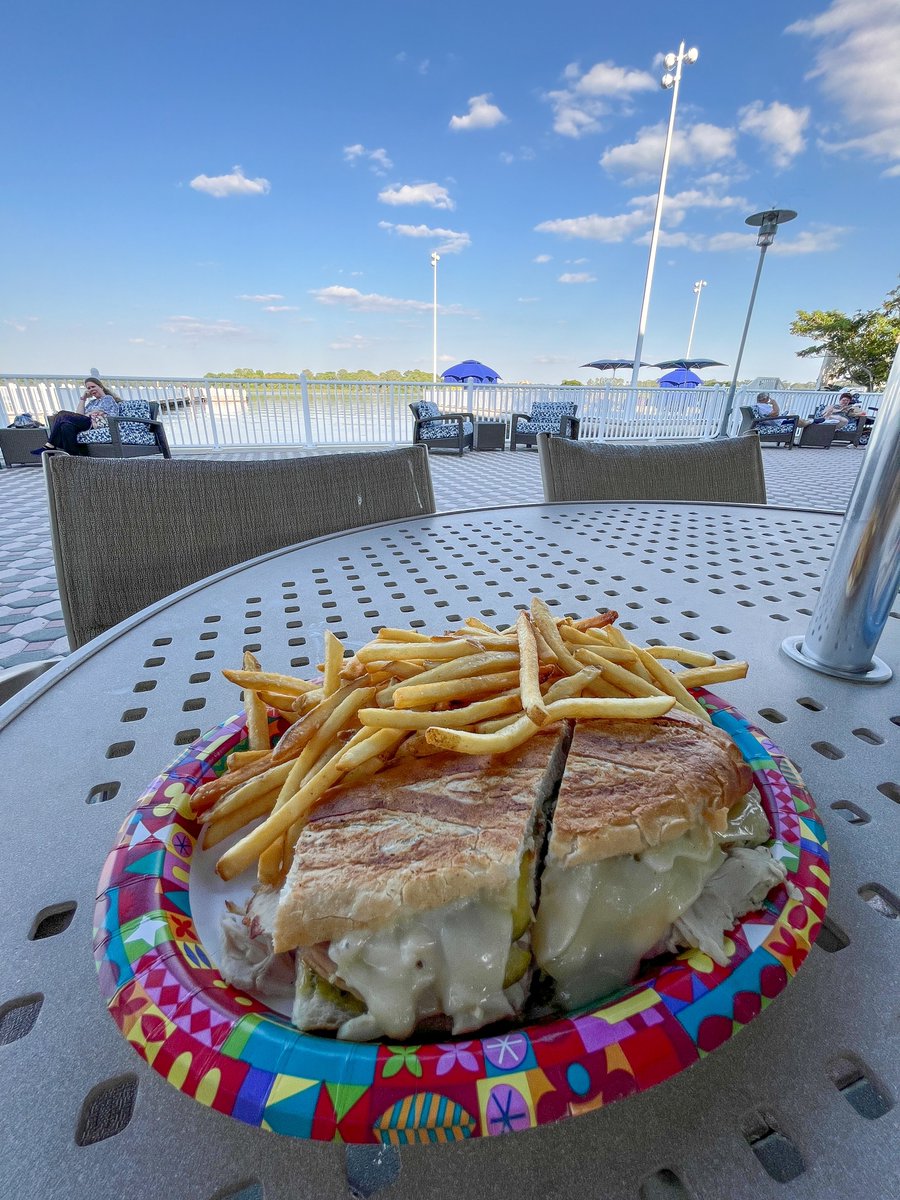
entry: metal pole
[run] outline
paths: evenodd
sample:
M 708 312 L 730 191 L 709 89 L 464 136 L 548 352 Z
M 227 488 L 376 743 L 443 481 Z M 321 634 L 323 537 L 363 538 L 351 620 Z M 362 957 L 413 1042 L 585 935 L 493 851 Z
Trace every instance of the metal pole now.
M 679 47 L 673 87 L 673 93 L 664 151 L 647 267 L 631 382 L 632 388 L 637 386 L 648 314 L 657 247 L 664 202 L 664 197 L 674 125 L 684 57 L 685 44 L 682 40 Z
M 718 433 L 720 437 L 727 436 L 727 429 L 731 414 L 738 380 L 741 363 L 756 297 L 763 264 L 768 245 L 765 243 L 760 246 L 760 254 L 737 357 L 733 379 L 727 396 L 725 408 Z
M 440 256 L 435 252 L 433 252 L 431 258 L 433 269 L 433 383 L 437 383 L 437 265 Z
M 702 289 L 707 283 L 701 280 L 696 283 L 694 287 L 696 293 L 696 297 L 685 358 L 689 360 L 691 351 L 697 317 Z
M 900 472 L 896 469 L 900 456 L 900 351 L 898 347 L 867 451 L 805 636 L 788 637 L 782 644 L 783 651 L 798 662 L 826 674 L 862 682 L 887 682 L 893 670 L 874 654 L 900 585 Z

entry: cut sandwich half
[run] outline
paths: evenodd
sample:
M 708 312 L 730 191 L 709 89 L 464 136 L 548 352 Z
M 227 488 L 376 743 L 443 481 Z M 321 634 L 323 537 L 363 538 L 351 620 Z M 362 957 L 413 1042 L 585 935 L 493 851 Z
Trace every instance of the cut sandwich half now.
M 643 958 L 685 944 L 721 947 L 723 931 L 758 904 L 773 885 L 785 877 L 784 869 L 759 845 L 770 837 L 768 822 L 751 790 L 753 777 L 732 740 L 722 731 L 685 713 L 648 720 L 577 721 L 550 829 L 533 940 L 536 963 L 553 982 L 557 1007 L 568 1011 L 603 997 L 633 979 Z
M 546 811 L 560 775 L 570 727 L 557 724 L 514 751 L 486 758 L 446 753 L 402 760 L 368 780 L 328 795 L 314 810 L 297 843 L 294 860 L 274 917 L 274 954 L 297 951 L 297 988 L 293 1020 L 302 1029 L 333 1029 L 344 1039 L 407 1038 L 418 1028 L 447 1029 L 458 1035 L 520 1014 L 527 997 L 532 964 L 531 934 L 536 896 L 536 870 Z

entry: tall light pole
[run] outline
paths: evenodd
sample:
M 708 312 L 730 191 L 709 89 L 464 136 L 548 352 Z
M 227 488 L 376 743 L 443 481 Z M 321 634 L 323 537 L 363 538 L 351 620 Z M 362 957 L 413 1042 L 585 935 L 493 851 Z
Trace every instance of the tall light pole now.
M 696 297 L 685 359 L 689 359 L 691 351 L 702 289 L 708 285 L 706 280 L 697 280 L 693 286 L 693 291 Z
M 681 41 L 677 54 L 670 52 L 664 58 L 666 73 L 662 76 L 661 85 L 664 89 L 672 89 L 672 100 L 663 157 L 654 221 L 651 237 L 649 254 L 631 382 L 632 387 L 637 385 L 649 307 L 656 253 L 663 209 L 665 189 L 674 128 L 675 117 L 683 65 L 696 63 L 700 52 L 695 48 L 685 49 L 685 43 Z
M 734 374 L 727 398 L 725 409 L 717 436 L 722 437 L 726 436 L 733 406 L 740 368 L 765 256 L 768 247 L 774 242 L 778 225 L 795 219 L 797 215 L 796 211 L 784 209 L 771 209 L 766 211 L 756 213 L 745 219 L 747 225 L 760 228 L 756 243 L 760 248 L 760 254 L 735 366 Z
M 440 257 L 436 250 L 431 253 L 431 263 L 433 270 L 433 382 L 437 383 L 437 267 Z

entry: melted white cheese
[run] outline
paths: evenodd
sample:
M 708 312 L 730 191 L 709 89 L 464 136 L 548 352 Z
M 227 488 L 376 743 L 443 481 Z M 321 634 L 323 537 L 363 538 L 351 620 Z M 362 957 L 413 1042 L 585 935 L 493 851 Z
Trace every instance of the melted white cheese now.
M 555 979 L 557 999 L 568 1009 L 578 1007 L 621 987 L 633 977 L 642 958 L 660 941 L 671 925 L 699 897 L 706 879 L 724 860 L 725 855 L 705 826 L 639 856 L 618 856 L 566 869 L 558 864 L 548 864 L 542 879 L 540 904 L 533 935 L 535 958 L 539 966 Z
M 383 1037 L 407 1038 L 422 1019 L 444 1013 L 452 1020 L 454 1035 L 466 1032 L 498 1019 L 513 1015 L 525 992 L 519 983 L 504 990 L 503 981 L 510 949 L 515 888 L 507 896 L 475 897 L 468 901 L 410 915 L 384 930 L 348 935 L 330 943 L 329 954 L 336 967 L 335 978 L 354 990 L 365 1002 L 367 1012 L 342 1024 L 337 1036 L 351 1041 Z

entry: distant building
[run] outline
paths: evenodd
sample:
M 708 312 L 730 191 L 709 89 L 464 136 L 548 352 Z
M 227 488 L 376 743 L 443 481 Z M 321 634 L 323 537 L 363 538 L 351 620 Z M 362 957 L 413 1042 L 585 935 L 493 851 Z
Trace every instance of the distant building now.
M 757 377 L 750 382 L 748 386 L 748 390 L 754 391 L 785 390 L 785 386 L 782 380 L 777 377 Z

